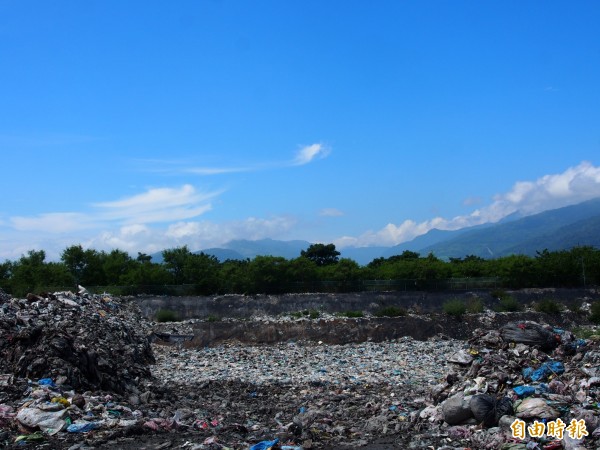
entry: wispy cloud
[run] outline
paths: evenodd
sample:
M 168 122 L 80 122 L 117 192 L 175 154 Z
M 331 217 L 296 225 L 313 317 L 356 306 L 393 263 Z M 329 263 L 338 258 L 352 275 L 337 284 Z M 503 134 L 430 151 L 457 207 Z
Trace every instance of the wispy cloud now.
M 91 216 L 81 213 L 68 212 L 66 213 L 48 213 L 30 217 L 22 216 L 15 216 L 10 218 L 10 226 L 19 231 L 39 232 L 52 233 L 68 233 L 76 231 L 94 228 L 93 220 Z
M 483 201 L 483 199 L 481 197 L 477 196 L 472 196 L 463 200 L 462 204 L 464 205 L 462 206 L 471 206 L 482 203 Z
M 251 167 L 233 167 L 229 168 L 201 167 L 195 167 L 186 169 L 187 174 L 188 173 L 205 176 L 218 175 L 222 174 L 235 173 L 248 172 L 253 171 L 258 169 Z
M 8 218 L 3 225 L 3 234 L 0 244 L 0 258 L 14 259 L 32 249 L 44 249 L 49 259 L 58 260 L 63 249 L 74 244 L 80 244 L 85 248 L 93 248 L 97 250 L 110 250 L 116 248 L 133 253 L 138 251 L 152 253 L 187 244 L 192 250 L 218 246 L 234 239 L 284 238 L 286 234 L 297 225 L 297 219 L 291 216 L 276 216 L 268 218 L 249 217 L 245 219 L 220 223 L 196 220 L 212 207 L 210 201 L 221 192 L 201 193 L 190 184 L 175 188 L 155 188 L 126 198 L 94 204 L 88 213 L 50 213 L 27 217 L 21 216 Z M 6 240 L 10 238 L 10 245 L 1 245 Z
M 329 153 L 329 149 L 324 146 L 320 143 L 316 143 L 301 148 L 297 153 L 293 161 L 293 165 L 303 165 L 307 164 L 316 159 L 325 158 Z
M 434 228 L 445 230 L 453 230 L 485 223 L 493 223 L 517 211 L 524 215 L 531 215 L 547 210 L 575 204 L 600 196 L 600 168 L 594 166 L 588 162 L 583 162 L 576 166 L 569 168 L 562 173 L 543 176 L 534 181 L 519 181 L 515 183 L 510 191 L 495 196 L 492 203 L 469 214 L 447 219 L 440 217 L 421 222 L 406 220 L 398 225 L 390 223 L 378 231 L 368 231 L 357 237 L 343 236 L 334 241 L 338 247 L 379 245 L 388 246 L 405 242 L 425 233 Z
M 165 161 L 147 160 L 143 161 L 146 167 L 155 167 L 149 170 L 167 173 L 180 173 L 193 174 L 203 176 L 210 176 L 248 172 L 254 172 L 287 168 L 306 165 L 316 160 L 326 158 L 332 150 L 321 143 L 314 143 L 300 148 L 296 153 L 292 159 L 285 161 L 269 161 L 255 162 L 241 165 L 223 166 L 196 166 L 190 163 L 175 160 L 171 161 Z
M 131 252 L 141 251 L 147 253 L 154 253 L 169 248 L 185 245 L 194 250 L 220 246 L 234 239 L 248 239 L 255 240 L 269 237 L 276 239 L 282 237 L 297 224 L 297 219 L 287 216 L 279 216 L 268 218 L 257 218 L 251 217 L 243 220 L 218 223 L 207 221 L 182 221 L 170 224 L 163 228 L 150 228 L 145 226 L 123 227 L 114 231 L 105 231 L 86 241 L 85 246 L 89 248 L 102 249 L 119 248 Z
M 160 188 L 150 189 L 143 193 L 118 200 L 93 204 L 90 212 L 70 212 L 48 213 L 32 216 L 16 216 L 8 218 L 7 225 L 20 232 L 67 233 L 84 230 L 96 229 L 108 226 L 109 224 L 136 225 L 184 220 L 200 216 L 212 208 L 210 200 L 219 195 L 219 191 L 204 193 L 199 192 L 191 185 L 187 184 L 177 188 Z
M 102 210 L 99 217 L 106 220 L 120 220 L 130 223 L 145 223 L 168 222 L 192 218 L 200 215 L 211 209 L 209 201 L 221 192 L 199 193 L 190 183 L 178 188 L 161 188 L 151 189 L 144 193 L 115 201 L 93 204 L 97 208 Z
M 334 208 L 325 208 L 319 211 L 319 215 L 325 217 L 340 217 L 344 215 L 344 214 L 341 210 Z

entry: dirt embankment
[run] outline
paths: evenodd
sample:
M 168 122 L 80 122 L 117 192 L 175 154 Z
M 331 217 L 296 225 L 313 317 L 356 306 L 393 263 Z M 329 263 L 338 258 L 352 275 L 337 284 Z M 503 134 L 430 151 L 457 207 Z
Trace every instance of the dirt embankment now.
M 215 346 L 227 342 L 233 342 L 249 344 L 271 344 L 290 341 L 321 341 L 327 344 L 341 344 L 371 341 L 378 342 L 409 336 L 418 340 L 424 340 L 437 335 L 441 335 L 456 339 L 467 339 L 476 328 L 494 329 L 514 320 L 528 320 L 545 323 L 558 327 L 570 329 L 589 322 L 583 316 L 571 313 L 556 315 L 530 312 L 526 313 L 495 313 L 467 315 L 459 319 L 442 314 L 419 316 L 408 316 L 393 318 L 328 319 L 312 320 L 245 322 L 241 321 L 223 322 L 200 322 L 192 324 L 193 336 L 182 344 L 187 347 L 196 347 Z
M 158 311 L 167 309 L 173 311 L 182 319 L 192 319 L 186 328 L 164 323 L 163 332 L 171 335 L 170 339 L 188 346 L 210 346 L 229 341 L 254 344 L 267 344 L 297 340 L 321 341 L 330 344 L 372 341 L 378 342 L 408 336 L 421 340 L 440 334 L 457 339 L 467 339 L 474 329 L 481 327 L 488 328 L 498 327 L 512 320 L 531 320 L 568 328 L 588 323 L 586 315 L 567 312 L 571 306 L 600 299 L 600 295 L 596 289 L 530 289 L 507 292 L 525 307 L 543 299 L 551 299 L 564 304 L 566 312 L 556 315 L 541 314 L 532 312 L 520 313 L 498 313 L 468 314 L 460 318 L 453 317 L 441 312 L 443 303 L 451 299 L 478 300 L 488 309 L 496 308 L 499 301 L 494 291 L 453 292 L 372 292 L 337 294 L 299 294 L 246 296 L 232 295 L 205 297 L 141 297 L 136 300 L 143 314 L 153 319 Z M 391 318 L 372 317 L 377 311 L 390 306 L 398 307 L 408 311 L 408 315 Z M 302 315 L 302 319 L 295 320 L 290 317 L 293 313 L 310 310 L 319 312 L 319 318 L 311 320 Z M 353 319 L 339 318 L 340 314 L 349 311 L 362 311 L 366 317 Z
M 342 293 L 317 293 L 245 296 L 241 295 L 229 295 L 182 297 L 164 296 L 140 296 L 135 299 L 145 317 L 153 319 L 158 310 L 168 309 L 176 312 L 181 319 L 200 319 L 212 316 L 222 318 L 247 318 L 255 316 L 275 316 L 296 311 L 309 310 L 325 311 L 332 314 L 350 311 L 361 311 L 371 314 L 384 307 L 395 306 L 420 314 L 441 312 L 443 303 L 451 299 L 470 300 L 477 299 L 486 307 L 492 309 L 498 304 L 498 290 L 480 290 L 476 291 L 456 291 L 434 292 L 412 291 Z M 600 300 L 600 290 L 595 288 L 579 289 L 527 289 L 504 292 L 523 305 L 546 299 L 551 299 L 569 306 L 574 303 L 587 301 Z

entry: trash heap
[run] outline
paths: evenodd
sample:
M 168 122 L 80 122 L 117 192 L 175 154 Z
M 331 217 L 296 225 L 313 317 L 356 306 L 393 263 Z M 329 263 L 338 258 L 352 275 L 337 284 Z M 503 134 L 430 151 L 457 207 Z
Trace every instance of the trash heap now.
M 36 380 L 51 377 L 57 384 L 66 385 L 77 390 L 104 390 L 116 393 L 136 392 L 139 381 L 150 377 L 150 364 L 155 362 L 148 337 L 149 327 L 141 317 L 140 311 L 134 302 L 107 295 L 89 295 L 83 288 L 80 293 L 60 292 L 41 296 L 29 294 L 25 299 L 12 298 L 4 293 L 0 298 L 0 374 L 10 374 L 16 377 Z
M 430 389 L 431 404 L 412 417 L 415 431 L 412 441 L 427 446 L 434 443 L 438 449 L 472 448 L 483 449 L 563 449 L 577 450 L 597 447 L 600 440 L 600 349 L 597 341 L 578 339 L 568 331 L 528 321 L 510 323 L 497 330 L 476 329 L 471 339 L 460 349 L 448 356 L 448 361 L 454 364 L 441 383 Z

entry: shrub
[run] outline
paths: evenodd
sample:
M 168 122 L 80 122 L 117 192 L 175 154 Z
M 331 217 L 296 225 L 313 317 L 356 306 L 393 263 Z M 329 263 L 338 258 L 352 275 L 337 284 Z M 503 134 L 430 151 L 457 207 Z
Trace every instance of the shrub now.
M 495 290 L 490 291 L 490 295 L 495 299 L 501 299 L 508 296 L 505 291 L 497 289 Z
M 342 314 L 342 315 L 348 318 L 359 318 L 364 316 L 363 312 L 361 311 L 347 311 Z
M 560 304 L 556 301 L 552 299 L 543 299 L 535 304 L 534 307 L 535 311 L 550 314 L 559 314 L 562 309 Z
M 510 296 L 501 297 L 499 303 L 496 308 L 496 311 L 501 312 L 513 312 L 520 311 L 522 308 L 521 304 L 517 300 Z
M 317 319 L 320 315 L 319 311 L 315 310 L 308 310 L 307 308 L 307 310 L 292 312 L 291 311 L 290 316 L 296 319 L 301 319 L 299 318 L 306 317 L 312 319 Z
M 179 315 L 174 311 L 173 310 L 165 309 L 161 309 L 156 312 L 155 317 L 156 321 L 159 322 L 176 322 L 180 321 Z
M 589 339 L 593 336 L 598 336 L 600 333 L 600 331 L 592 329 L 593 328 L 580 326 L 581 327 L 576 327 L 572 329 L 572 333 L 578 338 L 583 339 Z
M 206 319 L 207 322 L 219 322 L 221 320 L 220 317 L 219 317 L 215 315 L 208 315 Z
M 309 313 L 309 318 L 312 319 L 317 319 L 320 315 L 319 311 L 315 310 L 310 310 Z
M 446 301 L 443 305 L 443 310 L 446 314 L 457 317 L 460 317 L 466 313 L 466 307 L 465 302 L 459 299 L 454 299 Z
M 470 297 L 465 301 L 466 311 L 469 313 L 482 313 L 484 310 L 484 305 L 482 301 L 479 297 Z
M 594 323 L 600 323 L 600 301 L 596 301 L 591 304 L 591 310 L 590 321 Z
M 567 308 L 572 312 L 578 314 L 582 313 L 582 303 L 583 303 L 582 299 L 571 299 L 573 300 L 568 300 L 566 303 Z
M 377 317 L 395 317 L 402 316 L 406 315 L 406 311 L 403 308 L 395 306 L 389 306 L 379 309 L 373 314 Z

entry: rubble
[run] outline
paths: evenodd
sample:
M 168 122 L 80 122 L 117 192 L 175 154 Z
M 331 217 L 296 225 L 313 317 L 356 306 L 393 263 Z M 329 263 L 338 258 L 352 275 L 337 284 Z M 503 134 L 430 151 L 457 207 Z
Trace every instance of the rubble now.
M 143 320 L 135 303 L 108 295 L 73 294 L 69 291 L 41 296 L 29 294 L 27 299 L 4 298 L 0 306 L 0 373 L 31 379 L 50 378 L 63 385 L 67 385 L 79 390 L 98 389 L 121 393 L 137 390 L 137 382 L 150 377 L 150 367 L 153 357 L 148 336 L 149 330 L 147 322 Z

